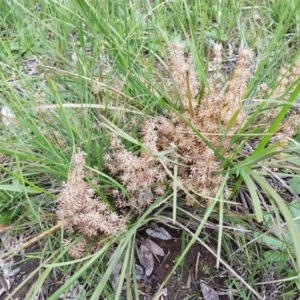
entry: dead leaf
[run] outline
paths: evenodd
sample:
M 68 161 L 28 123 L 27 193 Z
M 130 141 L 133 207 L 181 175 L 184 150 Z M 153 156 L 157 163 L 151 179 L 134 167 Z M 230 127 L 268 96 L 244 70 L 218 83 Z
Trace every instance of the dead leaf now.
M 215 290 L 204 282 L 204 281 L 201 280 L 200 284 L 202 293 L 204 298 L 204 300 L 219 300 L 219 297 Z
M 152 252 L 147 246 L 142 243 L 141 244 L 138 252 L 139 260 L 141 264 L 145 269 L 145 275 L 149 277 L 153 271 L 154 265 L 154 258 Z
M 116 290 L 119 280 L 121 267 L 122 266 L 120 262 L 118 262 L 115 267 L 112 273 L 113 278 L 112 279 L 112 283 L 111 281 L 113 289 Z
M 13 258 L 8 259 L 10 260 L 6 260 L 0 259 L 0 270 L 2 270 L 2 274 L 6 283 L 7 287 L 7 290 L 11 290 L 10 289 L 14 282 L 15 278 L 14 278 L 21 270 L 21 268 L 17 268 L 13 269 L 14 265 L 15 262 L 14 262 Z
M 154 242 L 148 239 L 147 239 L 143 241 L 143 244 L 148 247 L 148 248 L 154 255 L 165 256 L 164 250 Z
M 146 233 L 150 236 L 154 238 L 156 238 L 164 240 L 168 240 L 172 239 L 171 235 L 162 227 L 160 227 L 156 225 L 154 228 L 148 228 L 146 229 Z
M 164 250 L 162 248 L 152 241 L 148 239 L 146 239 L 142 241 L 142 242 L 139 249 L 138 254 L 141 265 L 145 268 L 145 274 L 146 276 L 150 276 L 152 274 L 154 266 L 154 259 L 153 255 L 165 256 Z
M 135 265 L 135 270 L 136 276 L 136 280 L 138 280 L 138 281 L 143 279 L 144 277 L 144 273 L 143 269 L 140 265 L 136 264 Z

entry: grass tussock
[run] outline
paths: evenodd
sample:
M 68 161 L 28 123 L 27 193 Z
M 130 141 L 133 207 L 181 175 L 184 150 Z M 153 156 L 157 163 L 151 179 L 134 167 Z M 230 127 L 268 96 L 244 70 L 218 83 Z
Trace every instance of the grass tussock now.
M 15 299 L 142 299 L 158 298 L 167 293 L 166 299 L 207 297 L 206 291 L 232 299 L 292 299 L 298 296 L 300 288 L 299 187 L 300 170 L 299 151 L 299 104 L 300 82 L 299 35 L 300 1 L 219 1 L 213 4 L 206 1 L 49 1 L 38 4 L 30 0 L 5 1 L 0 16 L 0 221 L 0 271 L 0 298 Z M 155 254 L 164 257 L 156 261 Z

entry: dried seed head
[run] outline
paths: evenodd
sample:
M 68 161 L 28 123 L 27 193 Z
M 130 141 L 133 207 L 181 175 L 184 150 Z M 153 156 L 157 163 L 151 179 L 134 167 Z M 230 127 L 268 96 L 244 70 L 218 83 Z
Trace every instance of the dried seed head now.
M 71 167 L 67 182 L 63 184 L 62 188 L 57 200 L 58 204 L 56 213 L 60 221 L 63 221 L 66 231 L 70 233 L 79 232 L 88 237 L 103 234 L 107 236 L 115 235 L 117 231 L 125 229 L 127 220 L 118 216 L 113 212 L 111 212 L 107 205 L 98 197 L 96 197 L 94 191 L 84 180 L 84 168 L 86 155 L 84 152 L 80 152 L 73 155 L 71 161 Z M 75 248 L 70 250 L 74 255 L 76 249 L 80 249 L 75 244 Z M 83 242 L 78 245 L 82 246 L 84 242 Z

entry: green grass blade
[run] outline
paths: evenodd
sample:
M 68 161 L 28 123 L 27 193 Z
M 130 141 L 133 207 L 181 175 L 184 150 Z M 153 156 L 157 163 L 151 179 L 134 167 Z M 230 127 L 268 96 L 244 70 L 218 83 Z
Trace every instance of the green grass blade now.
M 131 248 L 132 241 L 130 241 L 127 246 L 121 271 L 117 288 L 115 295 L 115 300 L 117 300 L 121 298 L 121 296 L 123 285 L 125 278 L 125 276 L 129 267 L 129 259 L 131 250 L 132 246 Z M 129 281 L 130 281 L 129 277 L 128 280 Z
M 178 159 L 176 156 L 174 166 L 173 188 L 173 205 L 172 210 L 173 208 L 173 222 L 175 225 L 176 220 L 177 206 L 177 185 L 178 181 L 177 177 L 178 169 Z
M 291 23 L 296 16 L 299 11 L 300 7 L 300 2 L 296 0 L 294 10 L 291 12 L 289 5 L 286 5 L 283 12 L 281 12 L 279 22 L 276 27 L 274 34 L 268 44 L 268 45 L 264 51 L 264 56 L 259 65 L 253 77 L 254 78 L 250 83 L 248 89 L 248 93 L 246 97 L 258 86 L 259 82 L 263 80 L 265 73 L 268 68 L 268 63 L 270 66 L 270 58 L 278 46 L 279 41 L 286 35 L 286 32 Z
M 206 209 L 202 220 L 198 227 L 192 236 L 190 241 L 189 242 L 186 246 L 180 257 L 177 260 L 168 276 L 165 278 L 164 282 L 156 293 L 154 297 L 153 296 L 154 300 L 157 294 L 158 296 L 164 286 L 164 283 L 168 281 L 177 268 L 181 263 L 193 244 L 194 244 L 205 225 L 211 215 L 223 192 L 227 182 L 229 174 L 227 173 L 219 189 L 215 198 L 215 201 L 212 201 Z
M 262 222 L 263 220 L 263 214 L 262 209 L 260 204 L 260 200 L 256 192 L 257 188 L 255 185 L 255 184 L 248 173 L 247 170 L 243 169 L 240 170 L 240 175 L 243 179 L 245 183 L 246 184 L 251 197 L 252 203 L 256 217 L 256 218 L 258 222 Z
M 220 195 L 219 202 L 219 221 L 218 236 L 217 255 L 216 267 L 219 268 L 221 255 L 222 243 L 223 231 L 224 213 L 224 199 L 223 195 Z M 225 179 L 228 179 L 228 174 L 227 172 L 227 178 Z
M 252 155 L 245 159 L 239 162 L 231 169 L 230 170 L 231 172 L 239 170 L 244 168 L 256 166 L 258 164 L 257 163 L 265 161 L 270 158 L 275 156 L 275 155 L 280 153 L 282 151 L 277 150 L 276 152 L 277 147 L 276 145 L 272 145 L 267 148 L 263 149 L 262 149 L 259 151 L 254 151 Z
M 249 171 L 249 172 L 251 176 L 262 189 L 274 200 L 284 218 L 286 222 L 291 236 L 293 241 L 293 246 L 295 251 L 295 255 L 297 263 L 299 283 L 300 281 L 300 238 L 297 226 L 293 220 L 293 217 L 287 206 L 284 201 L 281 197 L 264 178 L 254 171 Z
M 116 237 L 115 239 L 106 243 L 101 250 L 100 250 L 91 257 L 88 262 L 87 262 L 76 272 L 56 291 L 47 299 L 50 300 L 55 300 L 59 299 L 62 294 L 71 287 L 71 286 L 77 279 L 81 277 L 83 273 L 87 271 L 95 262 L 100 256 L 104 254 L 117 239 Z
M 106 286 L 111 275 L 117 264 L 121 259 L 124 254 L 125 249 L 130 246 L 131 239 L 135 231 L 131 230 L 127 232 L 127 233 L 123 240 L 121 241 L 116 249 L 109 262 L 107 268 L 100 281 L 96 288 L 94 289 L 93 294 L 92 294 L 90 299 L 93 300 L 98 300 L 102 294 L 103 291 Z
M 284 118 L 288 112 L 294 101 L 296 101 L 298 96 L 300 92 L 300 77 L 296 83 L 296 86 L 293 92 L 287 101 L 288 103 L 284 105 L 278 115 L 272 123 L 268 129 L 266 133 L 267 133 L 262 139 L 255 150 L 253 154 L 254 155 L 263 150 L 268 143 L 272 137 L 272 136 L 277 130 L 281 124 Z

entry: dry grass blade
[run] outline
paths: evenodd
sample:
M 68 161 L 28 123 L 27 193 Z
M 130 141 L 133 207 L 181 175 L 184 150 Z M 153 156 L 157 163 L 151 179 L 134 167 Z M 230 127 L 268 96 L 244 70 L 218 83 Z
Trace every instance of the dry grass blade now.
M 39 111 L 49 110 L 53 109 L 70 108 L 92 109 L 107 110 L 108 110 L 124 112 L 128 112 L 139 115 L 143 115 L 143 113 L 139 111 L 123 107 L 119 107 L 110 105 L 94 104 L 93 103 L 89 104 L 80 103 L 63 103 L 61 104 L 57 104 L 41 105 L 34 107 L 34 110 Z
M 23 250 L 31 246 L 48 236 L 53 233 L 59 229 L 63 226 L 63 222 L 58 222 L 58 224 L 57 224 L 45 231 L 41 233 L 36 236 L 31 238 L 26 242 L 22 243 L 21 245 L 16 247 L 15 249 L 11 249 L 11 250 L 5 253 L 0 256 L 1 259 L 9 256 L 14 255 Z

